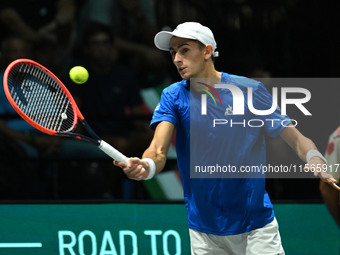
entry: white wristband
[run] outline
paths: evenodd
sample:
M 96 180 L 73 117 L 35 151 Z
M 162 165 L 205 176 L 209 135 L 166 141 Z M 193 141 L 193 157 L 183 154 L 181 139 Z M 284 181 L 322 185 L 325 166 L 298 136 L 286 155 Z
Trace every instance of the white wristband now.
M 148 161 L 149 169 L 149 173 L 147 177 L 145 178 L 144 179 L 144 180 L 148 180 L 153 178 L 156 172 L 156 166 L 154 162 L 151 158 L 143 158 L 142 160 L 146 161 L 147 163 Z
M 312 157 L 316 156 L 320 158 L 327 164 L 327 161 L 325 157 L 317 150 L 311 149 L 313 150 L 309 150 L 307 153 L 306 157 L 306 161 L 308 162 L 310 161 Z

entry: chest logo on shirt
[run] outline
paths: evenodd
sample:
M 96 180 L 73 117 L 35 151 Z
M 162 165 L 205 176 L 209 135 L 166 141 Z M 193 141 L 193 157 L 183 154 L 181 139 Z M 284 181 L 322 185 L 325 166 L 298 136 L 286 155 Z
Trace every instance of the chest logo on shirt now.
M 224 115 L 233 115 L 233 110 L 232 105 L 231 107 L 228 103 L 228 107 L 227 107 Z

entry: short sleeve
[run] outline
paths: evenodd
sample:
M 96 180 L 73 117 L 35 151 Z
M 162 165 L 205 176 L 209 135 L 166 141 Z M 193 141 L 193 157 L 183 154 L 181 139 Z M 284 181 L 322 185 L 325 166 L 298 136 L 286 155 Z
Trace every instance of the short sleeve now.
M 173 94 L 166 88 L 162 93 L 160 101 L 156 107 L 151 121 L 150 126 L 153 129 L 155 129 L 158 123 L 162 121 L 168 121 L 175 125 L 176 126 L 178 121 L 177 114 L 176 100 L 174 98 Z

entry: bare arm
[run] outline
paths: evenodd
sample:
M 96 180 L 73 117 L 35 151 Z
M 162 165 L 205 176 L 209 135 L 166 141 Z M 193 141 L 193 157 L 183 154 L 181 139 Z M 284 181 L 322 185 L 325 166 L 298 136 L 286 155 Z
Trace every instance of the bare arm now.
M 149 158 L 153 160 L 155 164 L 156 168 L 156 173 L 162 172 L 166 162 L 166 157 L 170 146 L 174 131 L 175 127 L 172 123 L 165 121 L 161 121 L 157 126 L 152 140 L 150 145 L 143 154 L 142 158 Z M 114 162 L 114 164 L 122 168 L 124 172 L 130 179 L 139 180 L 143 180 L 148 176 L 149 172 L 149 166 L 148 162 L 142 159 L 138 158 L 129 158 L 127 165 L 122 162 Z
M 294 150 L 302 161 L 306 162 L 306 156 L 308 151 L 313 149 L 317 151 L 317 148 L 313 142 L 313 141 L 301 134 L 295 127 L 289 126 L 282 131 L 280 135 L 283 140 Z
M 280 136 L 288 145 L 294 149 L 301 160 L 307 163 L 304 171 L 309 171 L 314 166 L 326 164 L 320 157 L 315 156 L 311 158 L 309 162 L 306 162 L 306 157 L 309 150 L 317 150 L 317 148 L 313 141 L 301 134 L 296 128 L 292 126 L 288 126 L 281 132 Z M 337 181 L 329 174 L 324 171 L 319 172 L 315 171 L 314 174 L 315 176 L 319 175 L 321 179 L 331 185 L 334 189 L 340 190 L 340 187 L 336 185 Z
M 158 173 L 163 170 L 164 167 L 166 162 L 166 157 L 170 147 L 174 131 L 174 125 L 171 123 L 166 121 L 162 121 L 164 122 L 159 123 L 155 131 L 155 134 L 153 139 L 148 149 L 144 152 L 143 157 L 144 158 L 149 158 L 153 159 L 156 165 L 156 172 Z

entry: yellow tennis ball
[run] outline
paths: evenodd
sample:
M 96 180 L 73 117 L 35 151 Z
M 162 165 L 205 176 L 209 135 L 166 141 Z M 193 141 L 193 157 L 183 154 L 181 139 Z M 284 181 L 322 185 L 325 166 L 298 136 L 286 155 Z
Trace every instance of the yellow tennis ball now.
M 71 69 L 69 72 L 70 79 L 74 82 L 78 84 L 82 84 L 86 82 L 87 81 L 89 77 L 89 73 L 88 73 L 87 69 L 81 66 L 76 66 L 72 68 Z

